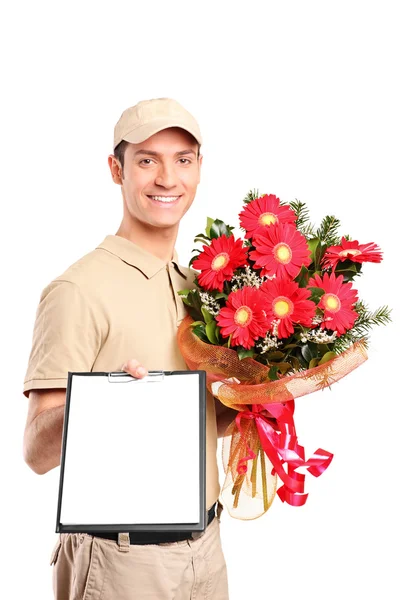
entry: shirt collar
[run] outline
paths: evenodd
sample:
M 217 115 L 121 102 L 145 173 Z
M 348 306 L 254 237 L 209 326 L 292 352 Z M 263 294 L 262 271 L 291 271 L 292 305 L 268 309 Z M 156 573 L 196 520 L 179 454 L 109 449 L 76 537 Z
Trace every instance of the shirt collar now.
M 151 278 L 168 264 L 165 261 L 124 237 L 110 234 L 105 237 L 103 241 L 96 248 L 102 248 L 117 256 L 125 262 L 139 269 L 145 274 L 147 278 Z M 180 266 L 177 252 L 174 246 L 172 262 L 175 268 L 184 279 L 188 279 Z

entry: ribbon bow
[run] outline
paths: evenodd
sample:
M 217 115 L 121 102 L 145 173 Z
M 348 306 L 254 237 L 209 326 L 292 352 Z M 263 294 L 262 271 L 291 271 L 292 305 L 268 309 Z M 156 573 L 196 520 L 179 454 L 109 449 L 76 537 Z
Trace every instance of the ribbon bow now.
M 239 411 L 235 418 L 236 424 L 241 436 L 245 440 L 241 424 L 241 419 L 254 419 L 262 448 L 273 465 L 272 476 L 276 473 L 284 484 L 276 491 L 282 501 L 294 506 L 301 506 L 305 504 L 308 494 L 304 492 L 305 475 L 296 471 L 297 467 L 306 467 L 308 472 L 317 477 L 323 473 L 332 461 L 333 454 L 320 448 L 305 462 L 304 448 L 298 442 L 293 418 L 294 406 L 294 400 L 282 403 L 254 404 L 251 410 Z M 246 450 L 250 453 L 238 460 L 237 472 L 241 475 L 247 472 L 247 461 L 255 458 L 255 454 L 245 441 Z M 287 462 L 287 472 L 283 467 Z

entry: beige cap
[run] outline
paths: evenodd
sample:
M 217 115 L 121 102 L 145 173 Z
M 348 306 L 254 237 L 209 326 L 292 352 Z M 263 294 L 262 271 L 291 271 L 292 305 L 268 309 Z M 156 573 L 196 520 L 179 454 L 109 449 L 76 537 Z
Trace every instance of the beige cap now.
M 114 129 L 114 149 L 123 140 L 133 143 L 139 143 L 145 140 L 154 134 L 166 128 L 175 126 L 183 128 L 194 136 L 201 146 L 202 138 L 198 123 L 190 113 L 180 104 L 176 100 L 169 98 L 155 98 L 141 101 L 134 106 L 126 109 L 122 114 Z

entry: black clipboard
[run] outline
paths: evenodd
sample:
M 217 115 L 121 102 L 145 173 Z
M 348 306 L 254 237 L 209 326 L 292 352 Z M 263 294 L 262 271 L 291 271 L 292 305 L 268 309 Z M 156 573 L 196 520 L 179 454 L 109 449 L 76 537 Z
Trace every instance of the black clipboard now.
M 206 374 L 204 370 L 183 371 L 161 371 L 149 371 L 144 378 L 136 378 L 123 371 L 111 372 L 68 372 L 60 468 L 56 529 L 58 533 L 90 532 L 179 531 L 204 531 L 206 524 Z

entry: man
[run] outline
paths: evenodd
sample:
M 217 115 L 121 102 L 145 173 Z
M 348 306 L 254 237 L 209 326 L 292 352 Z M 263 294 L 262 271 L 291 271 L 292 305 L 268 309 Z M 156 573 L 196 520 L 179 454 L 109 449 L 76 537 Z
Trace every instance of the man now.
M 177 327 L 187 313 L 178 290 L 193 287 L 196 271 L 179 264 L 175 246 L 180 221 L 193 202 L 200 179 L 202 156 L 200 150 L 202 139 L 198 125 L 192 115 L 173 99 L 159 98 L 140 102 L 124 111 L 114 129 L 114 153 L 107 157 L 112 179 L 121 188 L 123 203 L 123 218 L 116 234 L 106 236 L 102 243 L 74 263 L 43 289 L 37 311 L 32 346 L 22 392 L 30 399 L 24 438 L 24 459 L 36 473 L 43 474 L 60 464 L 61 444 L 68 371 L 109 371 L 124 370 L 136 377 L 142 377 L 150 370 L 187 369 L 176 340 Z M 220 516 L 222 505 L 218 499 L 220 491 L 216 453 L 218 436 L 222 435 L 236 413 L 225 407 L 207 391 L 206 420 L 206 502 L 208 524 L 204 532 L 148 534 L 143 532 L 60 534 L 51 557 L 55 599 L 87 598 L 101 594 L 102 599 L 129 600 L 143 598 L 187 600 L 193 596 L 221 600 L 228 598 L 227 570 L 220 540 Z M 176 477 L 185 476 L 177 470 Z

